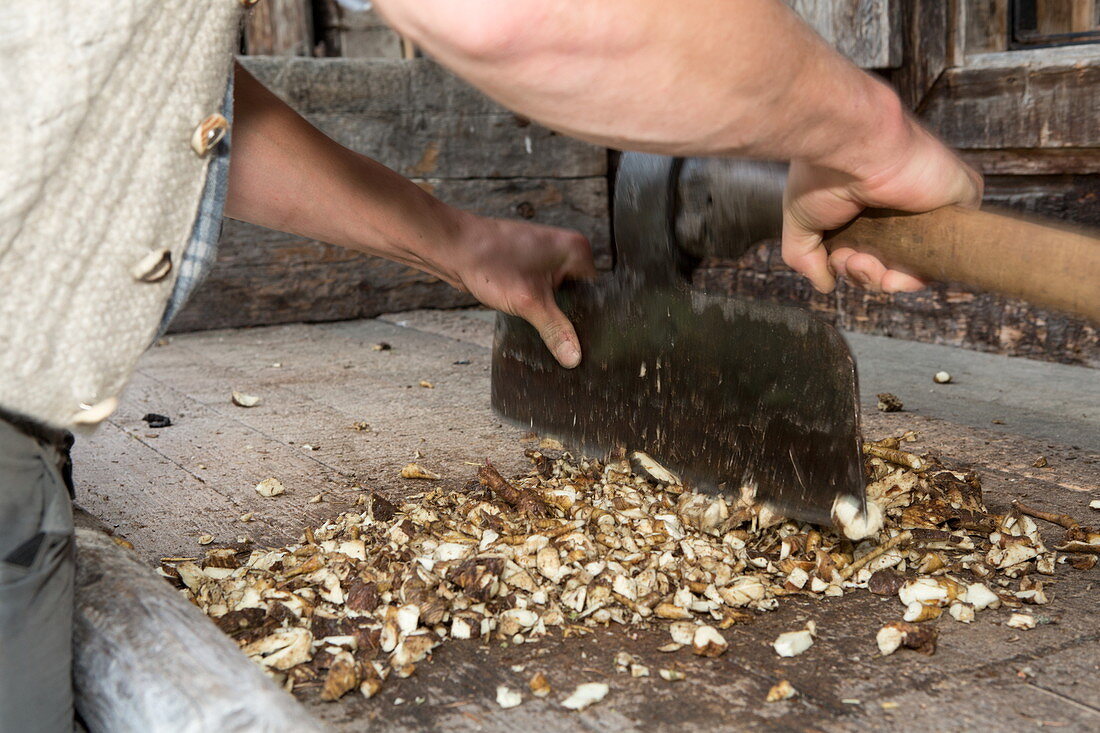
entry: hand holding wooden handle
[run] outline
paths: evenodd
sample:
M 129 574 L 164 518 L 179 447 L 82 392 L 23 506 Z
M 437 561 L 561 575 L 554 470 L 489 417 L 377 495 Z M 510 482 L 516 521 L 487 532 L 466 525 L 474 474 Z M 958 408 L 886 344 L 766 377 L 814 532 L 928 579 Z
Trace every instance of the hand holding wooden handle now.
M 1015 216 L 950 206 L 920 215 L 888 210 L 869 210 L 842 229 L 826 234 L 826 245 L 830 250 L 843 246 L 874 255 L 888 266 L 928 280 L 955 282 L 1025 300 L 1033 304 L 1083 316 L 1100 325 L 1100 239 L 1078 230 L 1039 223 Z

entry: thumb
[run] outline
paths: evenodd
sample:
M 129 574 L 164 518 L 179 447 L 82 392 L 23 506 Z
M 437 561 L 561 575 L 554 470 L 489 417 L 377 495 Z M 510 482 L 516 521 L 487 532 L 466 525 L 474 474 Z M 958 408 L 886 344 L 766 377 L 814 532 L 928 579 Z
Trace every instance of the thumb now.
M 781 247 L 782 259 L 788 266 L 809 279 L 811 283 L 819 292 L 826 293 L 832 292 L 835 287 L 835 276 L 830 268 L 828 252 L 823 244 L 822 233 L 804 226 L 795 216 L 788 215 L 784 217 Z
M 581 355 L 578 339 L 574 327 L 551 297 L 543 306 L 524 316 L 538 331 L 542 339 L 557 361 L 566 368 L 574 368 L 580 363 Z

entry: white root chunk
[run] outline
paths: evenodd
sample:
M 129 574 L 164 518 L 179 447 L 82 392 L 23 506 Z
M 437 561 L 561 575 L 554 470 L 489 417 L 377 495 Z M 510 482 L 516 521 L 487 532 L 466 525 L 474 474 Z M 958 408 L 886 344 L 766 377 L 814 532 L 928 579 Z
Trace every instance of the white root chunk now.
M 782 657 L 792 657 L 803 653 L 813 645 L 813 629 L 809 626 L 805 629 L 798 631 L 786 632 L 779 635 L 773 643 L 773 647 L 777 654 Z
M 895 626 L 888 625 L 881 628 L 876 636 L 876 642 L 881 654 L 885 656 L 891 654 L 901 646 L 903 639 L 903 632 Z
M 963 600 L 974 608 L 975 611 L 980 611 L 988 608 L 995 609 L 999 607 L 1001 603 L 1000 597 L 985 585 L 981 583 L 975 583 L 968 586 Z
M 409 463 L 401 470 L 400 477 L 408 479 L 437 480 L 442 478 L 440 474 L 434 472 L 424 468 L 416 463 Z
M 563 706 L 569 709 L 579 711 L 601 701 L 608 694 L 609 686 L 604 683 L 586 683 L 577 686 L 573 693 L 562 702 Z
M 834 523 L 849 539 L 858 540 L 874 535 L 882 529 L 884 521 L 884 515 L 882 509 L 875 503 L 871 501 L 866 501 L 866 512 L 864 512 L 858 499 L 850 495 L 841 495 L 835 500 L 831 512 Z
M 257 396 L 237 391 L 231 391 L 231 400 L 234 405 L 247 408 L 253 407 L 261 403 L 261 398 Z
M 701 625 L 695 629 L 692 644 L 694 653 L 699 656 L 710 657 L 718 657 L 728 649 L 728 643 L 718 631 L 709 625 Z
M 512 690 L 506 686 L 501 685 L 496 688 L 496 702 L 501 708 L 506 709 L 517 707 L 522 703 L 522 695 L 518 692 Z
M 769 691 L 766 698 L 766 702 L 771 703 L 790 699 L 794 697 L 798 694 L 797 690 L 792 686 L 788 680 L 784 679 L 772 687 Z
M 971 623 L 975 617 L 975 607 L 967 603 L 955 602 L 950 606 L 949 611 L 950 615 L 956 620 L 963 623 Z
M 273 497 L 285 493 L 285 486 L 276 478 L 270 477 L 259 482 L 255 487 L 255 491 L 262 496 L 267 497 Z
M 1036 621 L 1033 615 L 1022 613 L 1013 613 L 1007 623 L 1008 627 L 1024 630 L 1029 630 L 1036 628 Z

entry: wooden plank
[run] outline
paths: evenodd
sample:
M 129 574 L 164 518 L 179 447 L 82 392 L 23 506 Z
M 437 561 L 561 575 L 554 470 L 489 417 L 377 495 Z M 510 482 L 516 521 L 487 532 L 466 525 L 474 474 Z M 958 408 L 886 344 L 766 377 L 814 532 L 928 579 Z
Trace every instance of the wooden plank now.
M 1011 33 L 1009 17 L 1009 0 L 969 0 L 960 4 L 963 11 L 962 17 L 965 52 L 969 54 L 1003 51 L 1007 49 Z
M 1048 148 L 1100 148 L 1100 127 L 1095 122 L 1095 111 L 1100 108 L 1100 56 L 1067 48 L 1005 53 L 1003 63 L 990 58 L 989 63 L 947 70 L 929 94 L 921 114 L 924 121 L 950 144 L 963 149 Z
M 1095 0 L 1036 0 L 1036 32 L 1042 35 L 1065 34 L 1093 30 L 1099 25 Z
M 395 61 L 328 59 L 247 59 L 244 64 L 266 85 L 317 126 L 339 142 L 386 164 L 404 175 L 428 178 L 564 178 L 602 176 L 607 174 L 607 158 L 605 150 L 553 132 L 510 113 L 435 64 L 425 60 Z
M 951 58 L 950 38 L 952 18 L 948 4 L 935 0 L 912 0 L 903 4 L 900 14 L 900 26 L 903 39 L 904 55 L 898 68 L 887 73 L 887 77 L 896 88 L 904 104 L 911 109 L 919 108 L 925 96 L 948 65 Z
M 685 650 L 669 655 L 656 650 L 668 640 L 667 630 L 608 628 L 582 638 L 552 637 L 521 645 L 456 642 L 441 645 L 410 679 L 393 678 L 372 701 L 353 694 L 334 704 L 310 701 L 310 710 L 339 730 L 360 730 L 372 724 L 391 730 L 505 731 L 532 724 L 543 730 L 678 730 L 713 727 L 718 720 L 744 729 L 813 730 L 881 729 L 898 723 L 881 702 L 895 702 L 924 729 L 947 719 L 972 727 L 1033 725 L 1021 712 L 1083 728 L 1094 720 L 1095 696 L 1071 681 L 1093 679 L 1093 656 L 1071 652 L 1095 647 L 1094 595 L 1100 569 L 1060 572 L 1049 587 L 1055 599 L 1039 612 L 1054 622 L 1018 635 L 1002 626 L 1008 610 L 984 612 L 972 626 L 940 618 L 941 648 L 934 658 L 906 652 L 879 658 L 872 636 L 881 623 L 900 617 L 901 603 L 860 593 L 824 602 L 790 597 L 774 612 L 724 631 L 732 648 L 718 660 L 705 660 Z M 178 471 L 202 461 L 207 482 L 182 495 L 149 493 L 158 502 L 170 502 L 136 549 L 147 558 L 179 542 L 181 518 L 206 512 L 202 495 L 214 489 L 255 502 L 256 511 L 290 535 L 341 510 L 340 502 L 301 502 L 317 473 L 332 471 L 397 496 L 429 488 L 394 476 L 396 469 L 419 450 L 426 465 L 445 469 L 444 488 L 459 488 L 475 469 L 463 461 L 491 457 L 507 474 L 523 464 L 517 430 L 501 425 L 488 408 L 488 353 L 477 333 L 425 314 L 406 318 L 416 329 L 375 321 L 286 326 L 179 336 L 147 353 L 139 367 L 140 376 L 113 420 L 121 430 L 138 433 L 127 441 L 170 457 L 149 480 L 171 485 Z M 1073 486 L 1095 487 L 1100 466 L 1091 455 L 1024 436 L 973 430 L 922 413 L 867 414 L 868 433 L 875 436 L 917 429 L 922 438 L 914 447 L 938 449 L 950 465 L 981 467 L 988 504 L 1002 510 L 1016 497 L 1093 522 L 1084 494 Z M 130 463 L 111 464 L 113 443 L 101 443 L 102 430 L 81 443 L 76 474 L 126 478 Z M 519 708 L 503 711 L 493 702 L 497 684 L 521 691 L 536 670 L 546 673 L 556 691 L 550 700 L 527 699 Z M 639 655 L 652 670 L 673 667 L 687 672 L 689 681 L 675 684 L 614 673 L 613 657 L 621 650 Z M 816 621 L 819 636 L 805 657 L 778 659 L 768 646 L 778 633 L 801 627 L 808 618 Z M 605 680 L 612 687 L 608 699 L 580 715 L 566 711 L 557 702 L 577 683 Z M 262 500 L 247 485 L 251 473 L 272 468 L 288 476 L 288 496 Z M 139 416 L 154 405 L 166 405 L 180 421 L 153 440 L 144 438 Z M 791 703 L 762 704 L 767 688 L 786 677 L 802 694 Z M 259 406 L 247 410 L 229 405 L 226 392 L 241 387 L 265 398 Z M 352 416 L 376 424 L 376 434 L 340 429 Z M 1038 449 L 1051 457 L 1049 469 L 1019 466 Z M 140 524 L 145 506 L 131 505 L 119 524 Z M 370 346 L 381 339 L 391 343 L 390 351 L 375 351 Z M 434 380 L 435 389 L 416 388 L 419 378 Z M 306 439 L 320 444 L 319 451 L 302 451 Z M 1025 666 L 1036 676 L 1017 676 Z
M 828 42 L 857 65 L 864 68 L 894 68 L 902 62 L 902 36 L 899 22 L 901 9 L 898 0 L 837 0 L 833 2 L 823 3 L 816 0 L 783 0 Z
M 967 150 L 961 151 L 962 156 L 966 162 L 985 175 L 1043 175 L 1096 174 L 1100 173 L 1100 148 L 1054 148 L 1052 149 L 1023 149 Z
M 250 55 L 294 56 L 312 56 L 314 42 L 313 37 L 312 6 L 309 0 L 263 0 L 252 7 L 245 18 L 244 51 Z
M 237 326 L 368 317 L 379 313 L 425 307 L 452 307 L 474 304 L 473 298 L 418 270 L 379 258 L 234 221 L 226 221 L 217 260 L 209 276 L 171 326 L 174 332 Z M 610 263 L 606 178 L 577 179 L 435 180 L 422 182 L 426 189 L 452 205 L 487 215 L 508 217 L 529 216 L 534 222 L 577 229 L 590 237 L 598 265 L 607 267 Z
M 315 12 L 318 18 L 318 36 L 321 40 L 323 53 L 318 56 L 354 58 L 403 58 L 401 36 L 387 25 L 375 9 L 358 12 L 347 11 L 334 0 L 314 0 Z

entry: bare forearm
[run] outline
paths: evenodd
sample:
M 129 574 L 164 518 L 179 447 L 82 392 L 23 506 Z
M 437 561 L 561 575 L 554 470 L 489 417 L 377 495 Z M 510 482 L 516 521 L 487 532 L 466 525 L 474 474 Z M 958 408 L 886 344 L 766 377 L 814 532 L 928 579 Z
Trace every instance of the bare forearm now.
M 346 149 L 319 132 L 238 66 L 235 77 L 235 110 L 226 216 L 408 263 L 457 285 L 456 277 L 446 266 L 460 220 L 466 215 L 439 202 L 411 182 L 381 164 Z
M 910 133 L 896 97 L 888 88 L 843 60 L 778 0 L 681 0 L 673 5 L 663 0 L 563 0 L 551 4 L 537 0 L 379 0 L 379 5 L 390 20 L 442 62 L 506 105 L 558 130 L 605 145 L 673 154 L 729 154 L 802 159 L 857 175 L 864 159 L 879 162 Z

